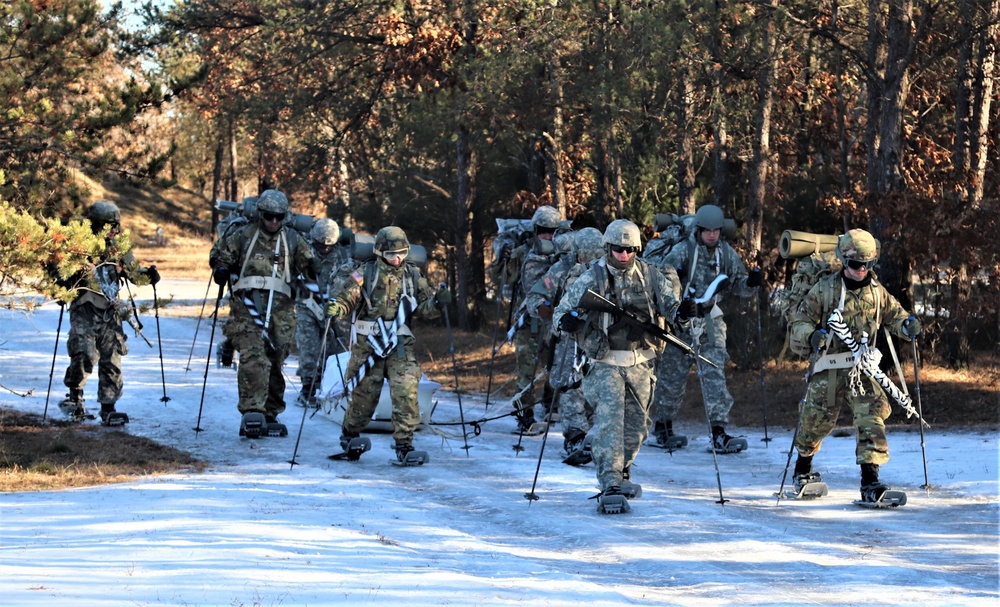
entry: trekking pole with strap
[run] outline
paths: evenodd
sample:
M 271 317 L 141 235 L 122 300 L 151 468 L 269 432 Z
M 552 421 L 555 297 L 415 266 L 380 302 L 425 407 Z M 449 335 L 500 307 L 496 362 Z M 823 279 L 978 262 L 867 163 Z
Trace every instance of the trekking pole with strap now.
M 325 359 L 328 334 L 331 324 L 332 318 L 327 316 L 322 336 L 319 357 L 320 364 L 318 365 L 317 374 L 321 376 L 324 365 L 322 363 Z M 303 402 L 303 412 L 292 456 L 289 461 L 290 465 L 290 471 L 297 463 L 296 458 L 306 418 L 308 408 Z M 309 394 L 314 394 L 313 388 L 317 380 L 315 376 L 310 380 L 310 387 Z
M 203 430 L 200 426 L 207 384 L 207 379 L 212 356 L 212 350 L 215 330 L 217 323 L 220 304 L 225 292 L 226 285 L 224 284 L 219 286 L 219 291 L 214 310 L 212 314 L 212 324 L 203 380 L 203 386 L 202 388 L 196 425 L 193 429 L 197 434 Z
M 529 508 L 532 502 L 541 499 L 535 492 L 541 464 L 547 441 L 548 433 L 548 426 L 551 420 L 552 413 L 557 408 L 563 389 L 556 389 L 546 416 L 546 428 L 541 445 L 532 486 L 529 492 L 523 495 L 529 502 Z M 560 356 L 559 367 L 559 371 L 562 372 L 566 362 L 566 357 L 571 348 L 563 348 Z M 553 340 L 552 347 L 553 353 L 560 339 L 557 338 Z
M 696 367 L 696 372 L 701 389 L 704 408 L 709 428 L 709 435 L 710 443 L 716 475 L 719 494 L 719 499 L 715 502 L 723 506 L 728 501 L 724 497 L 717 452 L 715 445 L 715 441 L 712 435 L 712 427 L 707 400 L 700 352 L 701 346 L 701 337 L 703 329 L 703 319 L 694 319 L 692 330 L 692 345 Z
M 921 392 L 919 374 L 919 366 L 917 345 L 916 343 L 917 337 L 911 338 L 913 354 L 914 374 L 914 392 L 917 398 L 917 408 L 918 414 L 921 420 L 923 419 Z M 932 488 L 928 479 L 928 471 L 925 444 L 925 438 L 923 424 L 919 424 L 921 446 L 921 450 L 923 461 L 923 467 L 925 482 L 921 488 L 926 490 Z
M 51 388 L 54 374 L 54 369 L 57 355 L 62 323 L 65 309 L 65 304 L 59 301 L 60 311 L 57 326 L 57 330 L 52 361 L 50 372 L 48 385 L 42 421 L 45 422 L 47 415 L 47 409 L 49 402 L 51 392 Z
M 764 361 L 763 352 L 763 343 L 760 305 L 760 294 L 759 289 L 756 295 L 756 303 L 755 307 L 756 311 L 758 351 L 759 373 L 759 382 L 760 396 L 763 408 L 764 438 L 760 440 L 765 443 L 765 447 L 772 440 L 769 436 L 768 431 L 767 401 L 765 391 Z
M 449 314 L 448 305 L 446 304 L 442 306 L 448 337 L 450 355 L 452 360 L 453 372 L 455 379 L 456 394 L 458 402 L 463 435 L 464 447 L 467 457 L 469 456 L 468 434 L 465 427 L 464 413 L 461 395 L 453 337 Z M 442 283 L 441 288 L 446 289 L 447 285 Z
M 159 400 L 165 404 L 172 399 L 166 395 L 164 362 L 163 358 L 161 334 L 158 310 L 159 310 L 157 293 L 155 284 L 151 283 L 154 300 L 154 313 L 157 332 L 157 338 L 161 371 L 161 382 L 163 390 L 163 395 Z M 151 268 L 155 268 L 155 266 L 150 266 Z
M 189 357 L 184 371 L 191 371 L 190 367 L 193 356 L 194 349 L 199 331 L 201 322 L 203 317 L 208 298 L 213 282 L 212 276 L 210 275 L 202 305 L 198 318 L 194 335 L 189 353 Z

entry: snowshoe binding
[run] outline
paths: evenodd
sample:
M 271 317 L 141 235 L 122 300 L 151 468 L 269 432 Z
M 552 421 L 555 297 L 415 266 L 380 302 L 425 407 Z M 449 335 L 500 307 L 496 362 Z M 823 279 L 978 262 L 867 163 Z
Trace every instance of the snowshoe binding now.
M 95 415 L 88 413 L 84 405 L 85 400 L 81 389 L 71 389 L 64 400 L 58 404 L 61 411 L 69 422 L 78 422 L 96 419 Z
M 101 408 L 100 414 L 101 424 L 107 427 L 114 427 L 123 426 L 129 422 L 129 418 L 127 414 L 116 411 L 114 408 L 108 409 Z
M 717 427 L 713 427 L 713 436 L 712 443 L 707 449 L 708 452 L 714 451 L 715 453 L 726 454 L 737 453 L 746 450 L 748 447 L 747 439 L 743 438 L 730 436 L 722 429 Z
M 796 475 L 794 481 L 794 492 L 786 496 L 795 499 L 814 499 L 828 495 L 828 486 L 823 482 L 820 473 L 810 472 Z
M 574 466 L 580 466 L 588 464 L 592 461 L 592 454 L 591 449 L 592 439 L 589 435 L 585 435 L 571 439 L 567 438 L 564 444 L 564 448 L 567 454 L 562 463 Z
M 596 496 L 598 505 L 597 508 L 598 512 L 605 514 L 614 514 L 627 513 L 631 510 L 627 497 L 624 495 L 620 486 L 611 486 L 606 489 Z
M 278 421 L 276 415 L 266 415 L 265 416 L 266 425 L 264 435 L 270 437 L 284 437 L 288 435 L 288 431 L 286 425 Z
M 863 507 L 875 509 L 889 508 L 893 508 L 905 505 L 907 500 L 905 492 L 891 489 L 887 486 L 880 483 L 866 485 L 861 487 L 861 499 L 853 502 L 855 504 Z
M 683 435 L 676 435 L 673 431 L 671 422 L 656 422 L 652 438 L 645 443 L 649 446 L 667 450 L 669 453 L 684 447 L 688 445 L 688 437 Z
M 363 453 L 371 450 L 371 442 L 369 438 L 365 437 L 350 437 L 342 436 L 340 440 L 342 450 L 344 452 L 328 456 L 329 459 L 337 461 L 358 461 Z
M 403 444 L 395 446 L 396 454 L 396 460 L 389 459 L 389 462 L 395 465 L 406 467 L 413 466 L 419 466 L 429 462 L 429 456 L 427 452 L 415 450 L 410 444 Z
M 267 422 L 263 413 L 255 411 L 250 411 L 243 414 L 240 425 L 239 436 L 254 439 L 259 438 L 267 433 Z
M 632 482 L 628 480 L 623 480 L 620 489 L 622 495 L 628 499 L 639 499 L 642 495 L 642 488 L 640 484 Z

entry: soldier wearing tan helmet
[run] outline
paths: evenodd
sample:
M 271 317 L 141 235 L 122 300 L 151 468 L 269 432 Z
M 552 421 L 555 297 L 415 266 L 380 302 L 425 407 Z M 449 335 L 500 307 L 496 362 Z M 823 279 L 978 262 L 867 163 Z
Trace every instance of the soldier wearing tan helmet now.
M 843 404 L 850 406 L 856 431 L 856 462 L 861 468 L 861 502 L 878 503 L 889 488 L 879 481 L 879 467 L 890 460 L 884 424 L 890 413 L 890 406 L 885 393 L 876 381 L 855 369 L 855 361 L 848 346 L 830 332 L 828 322 L 833 311 L 840 310 L 851 335 L 858 343 L 866 332 L 873 348 L 876 344 L 879 329 L 884 325 L 892 333 L 909 341 L 920 333 L 920 325 L 878 281 L 873 270 L 879 256 L 879 244 L 866 230 L 854 229 L 840 237 L 836 251 L 844 266 L 842 270 L 820 279 L 800 303 L 791 320 L 791 331 L 796 338 L 812 345 L 813 351 L 811 372 L 804 404 L 801 409 L 794 445 L 799 453 L 794 472 L 797 490 L 809 482 L 820 482 L 820 475 L 812 471 L 812 459 L 836 424 Z

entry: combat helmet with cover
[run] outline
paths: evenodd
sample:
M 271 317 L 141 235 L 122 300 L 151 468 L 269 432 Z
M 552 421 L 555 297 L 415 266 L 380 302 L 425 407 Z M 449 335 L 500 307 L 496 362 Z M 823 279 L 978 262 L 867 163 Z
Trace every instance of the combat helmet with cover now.
M 860 229 L 853 229 L 839 237 L 836 252 L 838 259 L 845 264 L 849 261 L 863 262 L 869 269 L 875 264 L 879 256 L 879 248 L 878 241 L 867 231 Z
M 694 223 L 697 228 L 702 229 L 713 230 L 717 229 L 722 230 L 725 225 L 725 216 L 723 211 L 719 206 L 708 204 L 702 206 L 696 211 Z
M 329 247 L 337 244 L 340 238 L 341 231 L 339 226 L 336 221 L 328 218 L 321 218 L 315 222 L 310 231 L 310 239 L 316 245 Z
M 641 247 L 641 234 L 637 225 L 629 220 L 619 219 L 610 223 L 605 230 L 602 240 L 602 244 L 606 246 Z
M 544 205 L 537 208 L 532 217 L 532 225 L 536 233 L 540 232 L 553 232 L 560 228 L 562 219 L 561 215 L 558 210 L 548 205 Z
M 92 229 L 95 234 L 101 231 L 105 226 L 109 225 L 120 224 L 121 218 L 121 214 L 119 209 L 114 203 L 104 200 L 99 200 L 91 205 L 88 209 L 87 214 L 87 219 L 91 222 Z
M 587 227 L 582 229 L 576 233 L 574 240 L 574 249 L 576 253 L 578 262 L 585 263 L 600 257 L 604 254 L 603 239 L 603 235 L 598 229 L 591 227 Z
M 405 232 L 400 228 L 396 226 L 388 226 L 380 229 L 377 233 L 374 240 L 374 253 L 383 257 L 387 254 L 394 253 L 408 255 L 410 246 Z
M 269 189 L 261 193 L 256 202 L 256 207 L 259 213 L 264 213 L 281 214 L 287 216 L 289 209 L 289 205 L 288 200 L 284 193 L 277 190 Z

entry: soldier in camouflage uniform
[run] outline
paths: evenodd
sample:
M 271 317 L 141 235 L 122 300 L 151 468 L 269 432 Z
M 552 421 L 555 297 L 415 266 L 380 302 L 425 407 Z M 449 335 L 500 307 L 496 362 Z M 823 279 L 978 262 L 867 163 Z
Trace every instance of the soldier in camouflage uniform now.
M 161 279 L 154 265 L 147 268 L 139 266 L 131 252 L 121 253 L 116 238 L 121 232 L 121 214 L 117 206 L 107 201 L 97 201 L 86 212 L 94 235 L 105 233 L 105 248 L 99 258 L 91 260 L 94 267 L 88 274 L 75 276 L 61 283 L 75 288 L 80 292 L 70 305 L 70 328 L 67 346 L 70 362 L 65 372 L 64 383 L 70 391 L 59 406 L 70 419 L 78 421 L 88 417 L 84 404 L 84 387 L 96 364 L 98 371 L 98 400 L 101 405 L 100 416 L 103 423 L 107 423 L 123 390 L 121 358 L 128 353 L 127 340 L 121 322 L 133 313 L 119 297 L 119 289 L 125 279 L 137 284 L 155 284 Z
M 439 308 L 446 299 L 446 295 L 437 296 L 415 264 L 406 262 L 409 251 L 409 243 L 404 231 L 398 227 L 388 226 L 378 231 L 374 243 L 375 259 L 361 262 L 355 259 L 353 269 L 337 277 L 326 312 L 335 322 L 353 313 L 353 325 L 358 338 L 351 351 L 351 357 L 345 372 L 347 382 L 356 375 L 371 355 L 375 362 L 351 393 L 342 428 L 341 445 L 344 449 L 368 425 L 377 406 L 384 380 L 388 380 L 392 405 L 392 422 L 396 453 L 401 463 L 412 449 L 413 435 L 421 420 L 418 402 L 418 389 L 421 371 L 416 359 L 414 335 L 406 323 L 397 328 L 398 345 L 383 358 L 379 358 L 367 338 L 380 318 L 390 327 L 399 313 L 401 301 L 405 301 L 413 317 L 432 319 L 440 316 Z
M 854 358 L 849 349 L 839 338 L 827 332 L 828 321 L 834 309 L 839 309 L 850 332 L 859 344 L 863 333 L 867 333 L 873 348 L 880 327 L 885 326 L 892 333 L 909 341 L 921 332 L 920 322 L 899 304 L 877 280 L 872 270 L 878 258 L 878 243 L 867 230 L 853 229 L 839 238 L 836 254 L 844 265 L 843 269 L 820 280 L 808 293 L 793 316 L 791 329 L 796 339 L 810 343 L 814 350 L 813 363 L 805 401 L 800 414 L 795 440 L 798 457 L 795 468 L 796 484 L 818 479 L 818 475 L 812 474 L 812 459 L 836 424 L 842 404 L 847 403 L 852 410 L 856 434 L 856 462 L 861 468 L 861 493 L 863 501 L 877 502 L 888 488 L 878 481 L 879 466 L 889 461 L 885 422 L 890 413 L 890 405 L 884 391 L 876 381 L 854 368 Z M 861 383 L 851 387 L 852 379 Z
M 328 357 L 347 351 L 346 343 L 351 325 L 346 318 L 332 326 L 329 334 L 324 335 L 327 324 L 325 310 L 334 278 L 339 270 L 350 261 L 350 248 L 339 243 L 341 231 L 335 220 L 324 218 L 316 221 L 309 233 L 313 254 L 313 267 L 317 281 L 310 284 L 310 288 L 300 290 L 300 298 L 296 303 L 296 342 L 298 349 L 298 368 L 297 373 L 302 385 L 298 400 L 300 406 L 316 407 L 315 394 L 321 386 Z M 321 361 L 321 350 L 325 351 Z
M 224 328 L 224 334 L 240 354 L 238 373 L 239 409 L 241 414 L 263 413 L 268 424 L 277 423 L 277 416 L 285 410 L 284 394 L 285 384 L 282 367 L 290 351 L 295 332 L 295 315 L 293 285 L 299 275 L 315 281 L 312 250 L 296 230 L 286 225 L 289 214 L 288 200 L 281 191 L 265 190 L 257 200 L 258 218 L 229 231 L 215 243 L 210 253 L 210 262 L 215 282 L 221 286 L 231 283 L 230 316 Z
M 574 340 L 559 339 L 555 345 L 554 363 L 549 383 L 563 392 L 559 400 L 559 417 L 564 439 L 564 449 L 569 457 L 584 449 L 585 438 L 593 424 L 594 408 L 583 396 L 575 366 L 583 357 Z M 594 228 L 584 228 L 573 235 L 572 265 L 560 261 L 553 265 L 545 275 L 535 284 L 526 301 L 526 307 L 532 315 L 551 319 L 554 305 L 559 301 L 566 290 L 587 268 L 587 264 L 605 255 L 602 232 Z M 589 463 L 590 456 L 582 452 L 577 464 Z
M 522 328 L 515 333 L 514 340 L 517 356 L 516 382 L 520 395 L 516 402 L 518 423 L 520 431 L 527 431 L 535 421 L 534 407 L 535 399 L 534 385 L 539 366 L 551 359 L 551 320 L 529 314 L 523 305 L 524 300 L 535 284 L 559 258 L 552 241 L 561 224 L 562 218 L 558 211 L 550 206 L 541 206 L 535 212 L 532 219 L 534 237 L 511 251 L 505 248 L 501 251 L 500 260 L 505 271 L 500 284 L 512 286 L 513 300 L 522 302 L 521 310 L 524 314 Z M 551 402 L 551 388 L 546 376 L 544 402 Z
M 648 414 L 655 382 L 653 365 L 660 342 L 647 332 L 635 337 L 629 326 L 623 326 L 612 315 L 582 309 L 579 304 L 586 290 L 590 289 L 616 303 L 642 320 L 658 324 L 663 321 L 686 320 L 694 305 L 681 309 L 673 295 L 674 287 L 658 270 L 635 257 L 641 249 L 639 228 L 628 220 L 616 220 L 607 227 L 603 239 L 606 255 L 588 266 L 587 270 L 568 288 L 554 311 L 553 321 L 562 333 L 573 334 L 590 360 L 590 367 L 583 379 L 582 388 L 584 397 L 595 406 L 595 425 L 593 429 L 592 454 L 602 495 L 622 495 L 623 482 L 629 479 L 629 470 L 648 431 Z
M 722 209 L 713 205 L 703 205 L 696 213 L 694 231 L 687 241 L 676 245 L 664 259 L 663 266 L 675 269 L 682 285 L 681 292 L 685 298 L 700 299 L 720 273 L 728 276 L 728 283 L 717 290 L 713 298 L 698 307 L 698 316 L 679 338 L 695 345 L 706 358 L 715 362 L 718 368 L 705 364 L 701 366 L 703 395 L 711 424 L 715 449 L 725 454 L 746 449 L 746 439 L 735 439 L 724 431 L 734 399 L 726 386 L 725 366 L 729 359 L 726 344 L 727 326 L 717 302 L 731 295 L 747 298 L 753 296 L 761 282 L 761 271 L 754 270 L 748 274 L 738 254 L 721 236 L 725 219 Z M 666 348 L 657 361 L 657 387 L 654 401 L 656 425 L 654 431 L 658 442 L 665 444 L 674 436 L 672 423 L 681 406 L 688 376 L 694 360 L 678 348 Z

